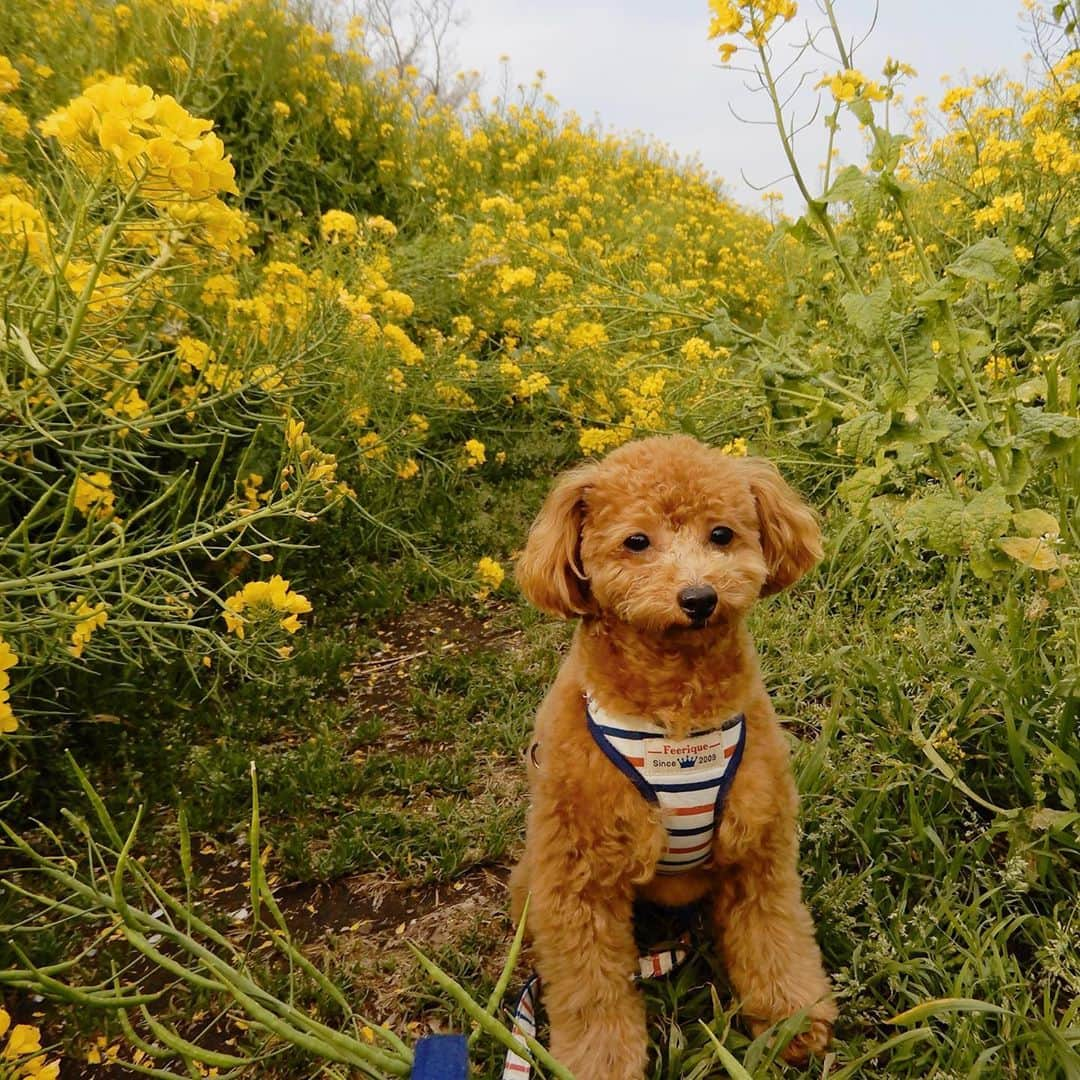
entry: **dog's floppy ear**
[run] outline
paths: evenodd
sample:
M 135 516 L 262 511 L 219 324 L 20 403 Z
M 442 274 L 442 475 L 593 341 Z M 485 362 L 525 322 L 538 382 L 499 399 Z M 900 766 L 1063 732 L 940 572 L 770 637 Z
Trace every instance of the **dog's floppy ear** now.
M 534 605 L 545 612 L 567 619 L 595 611 L 588 590 L 588 584 L 580 563 L 580 533 L 584 516 L 584 495 L 596 467 L 595 463 L 585 463 L 563 474 L 555 483 L 532 526 L 525 547 L 516 565 L 516 578 L 524 595 Z
M 762 596 L 775 593 L 793 584 L 822 558 L 821 534 L 815 513 L 783 479 L 774 465 L 765 459 L 748 458 L 741 463 L 747 473 L 750 487 L 757 506 L 761 544 L 768 569 L 768 576 L 762 590 Z

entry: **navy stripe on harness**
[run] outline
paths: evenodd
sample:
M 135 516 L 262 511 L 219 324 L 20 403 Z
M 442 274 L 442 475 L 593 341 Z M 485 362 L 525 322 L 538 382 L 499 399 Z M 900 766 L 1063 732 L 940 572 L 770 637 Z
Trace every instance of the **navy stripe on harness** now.
M 668 836 L 681 837 L 689 837 L 699 835 L 713 831 L 713 825 L 707 825 L 696 828 L 667 828 Z
M 728 793 L 736 775 L 745 747 L 747 727 L 744 714 L 740 713 L 735 719 L 735 722 L 743 721 L 738 739 L 717 793 L 714 814 L 714 820 L 717 826 L 719 825 Z
M 604 729 L 596 724 L 586 703 L 585 712 L 588 729 L 595 742 L 612 763 L 631 781 L 646 800 L 652 803 L 657 803 L 658 799 L 654 788 L 644 778 L 607 739 Z M 627 733 L 627 738 L 656 738 L 655 734 L 649 735 L 634 733 Z M 615 729 L 611 729 L 612 734 L 616 734 Z

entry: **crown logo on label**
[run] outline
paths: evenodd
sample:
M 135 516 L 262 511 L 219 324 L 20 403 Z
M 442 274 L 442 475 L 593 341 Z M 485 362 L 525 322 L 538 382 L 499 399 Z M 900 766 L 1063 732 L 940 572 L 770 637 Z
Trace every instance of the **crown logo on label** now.
M 695 765 L 697 760 L 696 756 L 678 758 L 679 766 L 682 768 L 691 768 Z

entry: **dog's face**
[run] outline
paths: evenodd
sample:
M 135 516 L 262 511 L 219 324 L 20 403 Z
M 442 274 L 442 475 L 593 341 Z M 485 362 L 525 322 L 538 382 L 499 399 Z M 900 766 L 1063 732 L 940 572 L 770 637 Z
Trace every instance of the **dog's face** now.
M 777 591 L 794 582 L 821 557 L 820 535 L 814 515 L 766 460 L 730 458 L 686 436 L 640 440 L 617 449 L 601 462 L 584 465 L 562 476 L 553 489 L 533 526 L 518 566 L 518 579 L 526 596 L 539 608 L 563 617 L 606 614 L 648 633 L 673 634 L 696 631 L 741 619 L 759 595 Z

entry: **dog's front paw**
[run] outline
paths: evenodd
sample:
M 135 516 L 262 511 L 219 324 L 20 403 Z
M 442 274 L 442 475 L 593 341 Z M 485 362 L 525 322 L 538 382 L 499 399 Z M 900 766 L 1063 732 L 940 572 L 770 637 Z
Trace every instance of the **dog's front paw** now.
M 643 1017 L 617 1015 L 600 1022 L 594 1021 L 576 1032 L 552 1030 L 551 1051 L 556 1059 L 570 1070 L 576 1080 L 642 1080 L 646 1066 L 647 1042 Z
M 810 1028 L 794 1036 L 781 1053 L 781 1057 L 786 1063 L 794 1065 L 804 1065 L 812 1055 L 823 1055 L 831 1043 L 833 1031 L 833 1025 L 837 1015 L 836 1007 L 831 1000 L 826 1000 L 812 1007 L 808 1012 L 807 1020 Z M 768 1021 L 752 1020 L 749 1025 L 756 1038 L 772 1026 Z
M 823 1055 L 832 1040 L 833 1026 L 832 1020 L 811 1018 L 809 1030 L 796 1035 L 780 1054 L 785 1063 L 796 1065 L 805 1065 L 812 1055 Z

